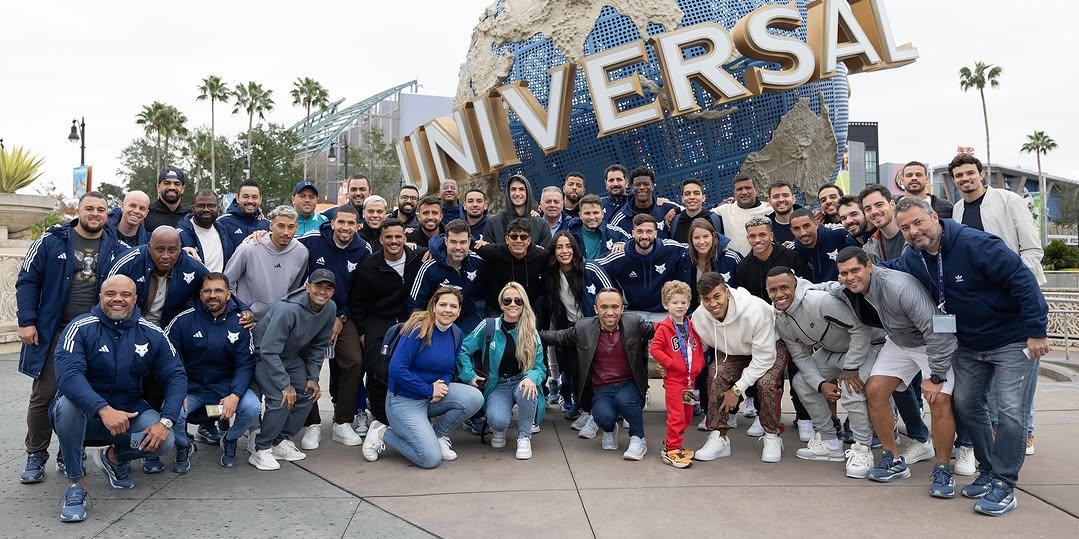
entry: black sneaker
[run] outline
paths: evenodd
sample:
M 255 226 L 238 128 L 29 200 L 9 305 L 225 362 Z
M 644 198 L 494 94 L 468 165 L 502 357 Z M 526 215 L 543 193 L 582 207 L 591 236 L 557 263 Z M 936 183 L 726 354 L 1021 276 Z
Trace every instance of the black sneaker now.
M 164 472 L 165 466 L 159 457 L 148 457 L 143 459 L 143 472 L 146 474 L 155 474 Z
M 181 474 L 186 473 L 192 468 L 191 459 L 191 455 L 197 451 L 197 445 L 193 444 L 189 444 L 187 447 L 176 445 L 176 458 L 171 468 L 172 472 Z
M 220 462 L 221 466 L 228 468 L 235 467 L 238 461 L 237 454 L 237 441 L 230 441 L 224 436 L 220 440 L 221 452 Z
M 222 436 L 222 432 L 215 423 L 211 422 L 198 427 L 195 437 L 195 441 L 213 445 L 218 445 Z
M 20 476 L 20 482 L 24 484 L 30 484 L 42 482 L 44 479 L 44 469 L 49 456 L 46 450 L 27 454 L 27 464 Z

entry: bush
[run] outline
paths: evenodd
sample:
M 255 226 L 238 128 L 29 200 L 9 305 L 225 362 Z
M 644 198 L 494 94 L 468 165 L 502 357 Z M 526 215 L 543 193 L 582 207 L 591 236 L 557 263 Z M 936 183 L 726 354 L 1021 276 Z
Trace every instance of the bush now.
M 1044 269 L 1049 270 L 1060 270 L 1074 268 L 1079 268 L 1079 248 L 1068 245 L 1060 240 L 1052 240 L 1044 250 L 1044 254 L 1042 262 Z
M 68 216 L 56 211 L 53 211 L 32 227 L 31 234 L 31 239 L 37 239 L 48 229 L 55 225 L 61 225 L 67 223 L 70 219 Z

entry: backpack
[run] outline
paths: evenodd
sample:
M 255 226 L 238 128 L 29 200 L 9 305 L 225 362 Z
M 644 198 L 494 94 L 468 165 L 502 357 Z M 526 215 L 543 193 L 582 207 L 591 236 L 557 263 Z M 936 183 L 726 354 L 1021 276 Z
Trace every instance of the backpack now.
M 473 369 L 477 375 L 489 380 L 489 364 L 488 351 L 492 342 L 495 329 L 496 318 L 486 318 L 484 322 L 484 345 L 482 349 L 477 351 L 476 355 L 473 358 Z

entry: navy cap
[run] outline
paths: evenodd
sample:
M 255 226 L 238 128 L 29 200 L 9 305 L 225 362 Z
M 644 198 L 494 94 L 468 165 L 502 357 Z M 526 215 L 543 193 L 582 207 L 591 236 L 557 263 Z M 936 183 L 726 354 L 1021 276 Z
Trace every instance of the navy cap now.
M 312 183 L 306 180 L 302 180 L 296 184 L 292 193 L 294 195 L 298 194 L 303 190 L 308 188 L 314 191 L 317 197 L 318 195 L 318 190 L 316 186 Z
M 336 282 L 334 273 L 327 269 L 323 269 L 319 268 L 312 272 L 308 279 L 308 283 L 315 284 L 325 282 L 330 284 L 336 287 Z
M 171 166 L 164 168 L 159 174 L 157 183 L 159 183 L 167 179 L 174 179 L 179 180 L 182 184 L 186 184 L 186 176 L 183 171 L 178 168 Z

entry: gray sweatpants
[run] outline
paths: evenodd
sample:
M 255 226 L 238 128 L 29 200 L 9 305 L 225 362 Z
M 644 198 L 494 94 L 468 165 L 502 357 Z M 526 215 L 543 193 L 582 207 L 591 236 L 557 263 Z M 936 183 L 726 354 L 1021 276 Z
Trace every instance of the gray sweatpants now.
M 281 393 L 273 383 L 268 371 L 261 361 L 256 364 L 255 380 L 264 398 L 264 411 L 261 423 L 261 429 L 255 439 L 256 450 L 267 449 L 281 440 L 288 439 L 297 434 L 302 427 L 314 402 L 304 396 L 304 386 L 307 380 L 306 365 L 298 357 L 286 361 L 285 365 L 292 387 L 296 390 L 297 398 L 294 407 L 290 410 L 284 406 Z
M 792 379 L 792 385 L 811 417 L 815 429 L 825 440 L 836 439 L 837 435 L 831 416 L 831 411 L 825 396 L 807 382 L 800 365 L 800 372 Z M 869 417 L 865 394 L 848 391 L 845 387 L 841 387 L 841 397 L 839 402 L 847 412 L 850 425 L 855 441 L 868 447 L 871 443 L 873 432 Z M 843 371 L 845 354 L 819 349 L 812 356 L 813 362 L 822 377 L 826 380 L 835 380 Z M 867 382 L 881 346 L 874 346 L 863 364 L 859 369 L 859 375 L 863 382 Z

